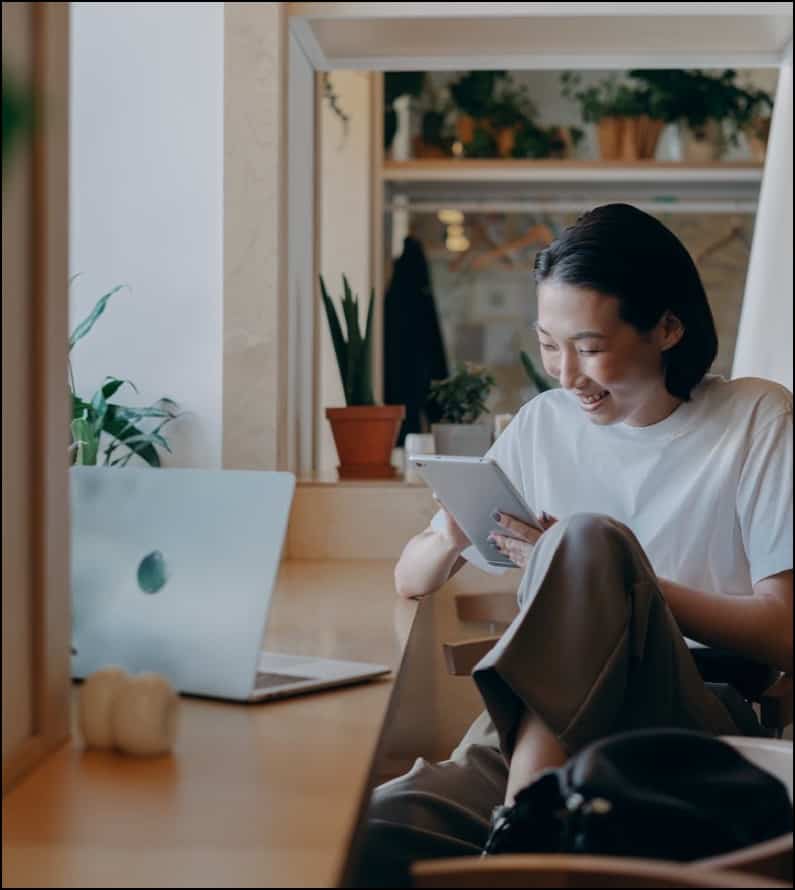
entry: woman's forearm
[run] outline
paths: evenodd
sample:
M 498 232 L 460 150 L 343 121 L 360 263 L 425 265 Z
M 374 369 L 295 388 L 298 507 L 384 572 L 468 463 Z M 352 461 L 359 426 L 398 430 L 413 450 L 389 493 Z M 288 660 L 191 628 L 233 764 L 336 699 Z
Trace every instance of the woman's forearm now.
M 398 594 L 407 598 L 421 596 L 433 592 L 443 585 L 458 569 L 463 561 L 460 557 L 461 551 L 451 540 L 438 531 L 428 528 L 410 540 L 406 546 L 395 568 L 395 583 Z
M 661 590 L 682 632 L 686 636 L 704 644 L 733 651 L 791 673 L 793 667 L 792 644 L 792 609 L 791 590 L 789 597 L 756 593 L 749 596 L 734 596 L 696 590 L 664 579 L 658 579 Z

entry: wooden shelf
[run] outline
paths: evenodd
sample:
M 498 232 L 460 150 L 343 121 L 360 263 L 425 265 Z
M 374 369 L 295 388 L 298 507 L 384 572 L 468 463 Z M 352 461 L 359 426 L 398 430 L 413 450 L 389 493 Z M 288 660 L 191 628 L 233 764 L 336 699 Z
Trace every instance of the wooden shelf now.
M 760 183 L 764 166 L 754 162 L 716 162 L 698 165 L 673 162 L 639 161 L 632 163 L 603 161 L 549 160 L 522 160 L 429 159 L 405 161 L 385 161 L 382 168 L 382 180 L 393 183 L 430 182 L 586 182 L 691 183 Z

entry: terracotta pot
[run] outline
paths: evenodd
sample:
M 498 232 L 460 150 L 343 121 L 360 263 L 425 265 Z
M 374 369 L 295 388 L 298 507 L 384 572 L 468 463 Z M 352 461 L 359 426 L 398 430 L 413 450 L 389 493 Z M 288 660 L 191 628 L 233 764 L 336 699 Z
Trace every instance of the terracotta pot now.
M 388 405 L 383 406 L 353 406 L 341 408 L 326 408 L 326 416 L 331 425 L 340 462 L 338 470 L 341 479 L 352 478 L 393 478 L 397 473 L 391 462 L 391 457 L 400 427 L 405 415 L 405 405 Z
M 598 138 L 600 153 L 600 157 L 604 160 L 618 160 L 621 158 L 623 127 L 623 118 L 615 117 L 604 117 L 598 123 Z
M 470 143 L 474 137 L 476 122 L 474 118 L 468 115 L 460 114 L 455 118 L 455 130 L 457 140 L 464 144 Z
M 496 138 L 498 153 L 501 158 L 509 158 L 513 150 L 515 144 L 516 134 L 518 130 L 518 125 L 500 128 L 496 132 Z
M 648 160 L 654 158 L 657 146 L 664 124 L 662 120 L 654 119 L 645 114 L 635 117 L 622 118 L 621 151 L 621 159 L 627 161 Z

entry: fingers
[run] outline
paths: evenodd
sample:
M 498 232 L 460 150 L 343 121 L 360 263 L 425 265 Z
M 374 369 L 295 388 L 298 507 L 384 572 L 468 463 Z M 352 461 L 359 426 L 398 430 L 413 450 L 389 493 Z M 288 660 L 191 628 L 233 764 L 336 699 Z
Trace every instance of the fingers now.
M 512 533 L 521 537 L 526 540 L 533 540 L 537 535 L 537 529 L 508 514 L 500 512 L 494 512 L 493 517 L 498 524 Z
M 489 536 L 489 540 L 493 541 L 502 554 L 511 559 L 518 567 L 523 568 L 526 566 L 531 550 L 531 544 L 525 541 L 492 532 Z

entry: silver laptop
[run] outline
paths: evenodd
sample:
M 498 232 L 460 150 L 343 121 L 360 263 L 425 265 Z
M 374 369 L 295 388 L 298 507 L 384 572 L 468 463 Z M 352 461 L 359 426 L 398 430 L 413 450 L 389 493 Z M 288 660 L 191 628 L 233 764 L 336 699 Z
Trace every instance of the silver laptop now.
M 261 651 L 262 642 L 286 533 L 295 482 L 292 473 L 222 470 L 83 467 L 71 467 L 71 577 L 73 616 L 72 676 L 80 679 L 111 663 L 132 672 L 153 671 L 163 674 L 182 693 L 241 701 L 259 701 L 367 680 L 390 672 L 387 666 Z

